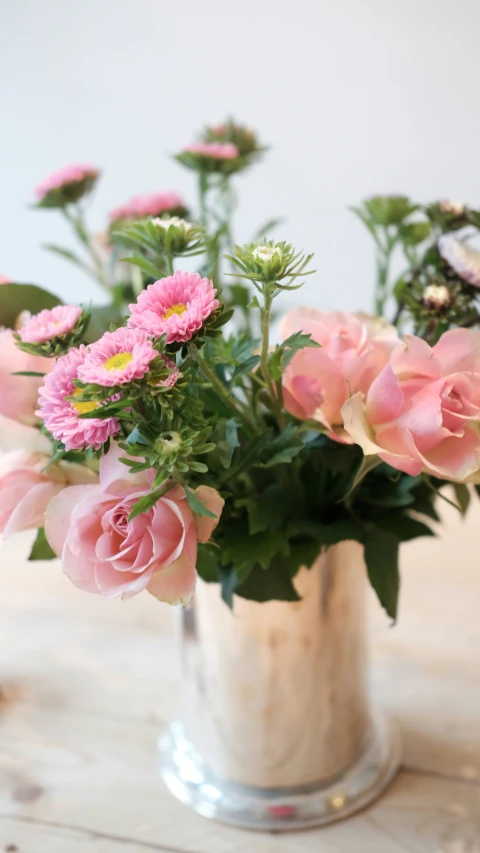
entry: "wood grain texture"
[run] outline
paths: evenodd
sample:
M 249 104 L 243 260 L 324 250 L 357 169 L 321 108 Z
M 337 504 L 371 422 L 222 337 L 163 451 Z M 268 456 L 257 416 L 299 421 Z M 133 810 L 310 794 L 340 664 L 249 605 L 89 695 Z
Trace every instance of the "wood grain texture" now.
M 376 701 L 397 717 L 405 737 L 405 768 L 380 803 L 347 822 L 322 830 L 283 836 L 261 835 L 220 826 L 194 815 L 169 795 L 156 775 L 155 746 L 160 729 L 174 713 L 178 700 L 178 671 L 170 610 L 146 595 L 127 602 L 105 601 L 76 591 L 61 574 L 58 564 L 25 563 L 29 536 L 5 543 L 0 550 L 0 679 L 4 692 L 0 707 L 0 853 L 12 845 L 21 853 L 137 853 L 148 850 L 182 853 L 466 853 L 480 853 L 480 568 L 478 554 L 479 507 L 475 508 L 464 525 L 448 509 L 443 539 L 410 543 L 403 552 L 403 585 L 399 625 L 391 629 L 372 596 L 370 600 L 372 639 L 372 686 Z

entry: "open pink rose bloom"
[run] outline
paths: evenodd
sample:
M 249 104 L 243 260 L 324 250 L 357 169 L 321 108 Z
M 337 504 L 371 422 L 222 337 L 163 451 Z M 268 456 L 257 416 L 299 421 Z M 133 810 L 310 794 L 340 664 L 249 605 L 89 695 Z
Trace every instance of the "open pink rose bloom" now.
M 452 480 L 463 480 L 477 472 L 480 466 L 480 334 L 467 328 L 447 331 L 433 348 L 420 338 L 409 335 L 393 352 L 389 362 L 375 379 L 365 395 L 358 391 L 343 407 L 345 428 L 355 442 L 361 446 L 365 454 L 378 454 L 381 459 L 398 469 L 414 476 L 424 471 Z
M 133 475 L 119 460 L 125 453 L 116 444 L 100 461 L 100 483 L 96 485 L 72 486 L 50 502 L 45 525 L 47 537 L 53 549 L 62 559 L 64 572 L 76 586 L 86 591 L 110 597 L 128 598 L 146 589 L 160 600 L 173 604 L 188 603 L 193 595 L 197 577 L 196 570 L 197 542 L 207 542 L 221 514 L 223 500 L 213 488 L 201 487 L 196 490 L 197 497 L 215 516 L 211 518 L 195 516 L 188 505 L 183 488 L 175 487 L 157 502 L 156 506 L 128 521 L 133 505 L 139 498 L 150 493 L 155 472 L 150 470 Z
M 285 340 L 293 334 L 300 331 L 311 336 L 320 346 L 316 348 L 307 347 L 296 353 L 283 375 L 283 392 L 285 407 L 293 415 L 301 420 L 312 419 L 320 422 L 326 427 L 330 438 L 350 443 L 354 440 L 343 429 L 342 407 L 351 395 L 358 391 L 365 393 L 374 379 L 385 366 L 393 349 L 399 342 L 396 330 L 383 319 L 366 315 L 338 312 L 325 313 L 317 309 L 298 307 L 289 312 L 283 319 L 280 328 L 281 339 Z

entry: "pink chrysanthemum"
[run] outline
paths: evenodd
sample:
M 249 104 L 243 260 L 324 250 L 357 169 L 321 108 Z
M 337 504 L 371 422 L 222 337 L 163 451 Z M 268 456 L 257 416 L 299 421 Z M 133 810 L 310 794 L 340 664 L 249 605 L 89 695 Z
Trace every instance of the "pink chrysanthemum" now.
M 34 315 L 23 325 L 19 332 L 21 340 L 26 343 L 43 343 L 72 332 L 76 324 L 82 313 L 82 308 L 72 305 L 58 305 L 51 309 L 45 309 Z
M 70 165 L 53 173 L 43 180 L 35 189 L 35 195 L 40 200 L 53 190 L 57 190 L 75 183 L 79 183 L 89 179 L 94 180 L 99 176 L 99 170 L 90 165 Z
M 5 276 L 0 274 L 0 284 L 7 284 L 12 282 L 13 281 L 9 278 Z
M 150 363 L 158 355 L 146 333 L 135 329 L 128 329 L 121 327 L 112 333 L 107 331 L 100 340 L 89 347 L 85 359 L 78 369 L 78 378 L 85 383 L 93 383 L 103 386 L 113 386 L 126 383 L 143 378 L 149 369 Z
M 50 374 L 45 377 L 44 383 L 39 392 L 39 409 L 36 413 L 56 440 L 62 441 L 67 450 L 76 450 L 91 447 L 98 450 L 109 437 L 117 435 L 120 429 L 118 421 L 113 418 L 97 419 L 81 419 L 78 415 L 92 411 L 101 405 L 95 402 L 83 402 L 73 403 L 65 399 L 80 393 L 72 381 L 78 377 L 78 369 L 87 355 L 87 348 L 82 344 L 79 348 L 73 348 L 58 360 Z
M 129 306 L 131 314 L 128 320 L 129 328 L 141 329 L 157 338 L 165 334 L 167 344 L 175 342 L 187 342 L 201 328 L 205 321 L 219 306 L 219 302 L 216 298 L 216 291 L 211 281 L 195 273 L 177 271 L 174 275 L 162 279 L 150 285 L 140 294 L 136 303 Z
M 164 213 L 179 211 L 179 213 L 186 212 L 187 208 L 182 198 L 174 192 L 158 192 L 156 193 L 132 197 L 127 203 L 112 210 L 109 215 L 110 221 L 126 220 L 144 218 L 148 216 L 159 216 Z
M 184 149 L 185 152 L 202 157 L 219 160 L 236 159 L 239 155 L 239 151 L 236 145 L 232 143 L 202 142 L 191 144 Z

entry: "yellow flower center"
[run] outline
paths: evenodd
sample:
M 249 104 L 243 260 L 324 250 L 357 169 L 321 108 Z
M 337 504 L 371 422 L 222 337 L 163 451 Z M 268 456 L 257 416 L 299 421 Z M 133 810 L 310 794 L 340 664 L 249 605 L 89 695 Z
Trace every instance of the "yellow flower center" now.
M 123 370 L 133 359 L 133 354 L 129 352 L 125 352 L 123 353 L 119 353 L 114 355 L 107 360 L 104 365 L 105 369 L 110 370 Z
M 169 319 L 172 315 L 176 315 L 181 316 L 187 309 L 187 304 L 177 304 L 170 307 L 164 314 L 163 319 L 165 320 Z
M 99 403 L 95 401 L 81 401 L 72 404 L 77 412 L 80 414 L 88 413 L 93 411 L 99 407 Z M 81 395 L 82 391 L 80 388 L 76 388 L 73 392 L 72 396 L 76 396 Z

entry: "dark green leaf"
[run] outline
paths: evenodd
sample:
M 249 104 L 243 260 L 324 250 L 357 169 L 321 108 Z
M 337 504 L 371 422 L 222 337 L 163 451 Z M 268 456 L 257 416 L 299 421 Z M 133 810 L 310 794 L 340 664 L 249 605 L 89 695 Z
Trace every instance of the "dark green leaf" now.
M 221 597 L 230 609 L 233 609 L 233 595 L 236 591 L 238 580 L 235 571 L 232 567 L 227 568 L 219 567 L 219 575 L 221 587 Z
M 274 556 L 280 554 L 288 556 L 290 552 L 290 547 L 287 539 L 283 536 L 276 532 L 269 532 L 250 535 L 247 520 L 244 518 L 230 521 L 221 542 L 221 558 L 223 566 L 233 563 L 240 579 L 244 572 L 250 571 L 252 566 L 257 562 L 264 570 L 268 569 Z
M 399 590 L 400 586 L 400 579 L 398 565 L 399 541 L 396 535 L 386 530 L 374 528 L 366 535 L 364 542 L 366 565 L 370 582 L 387 614 L 396 622 Z
M 459 483 L 452 484 L 453 485 L 457 502 L 462 515 L 465 515 L 468 509 L 470 502 L 471 498 L 470 491 L 467 485 Z
M 278 558 L 267 572 L 256 565 L 246 579 L 236 587 L 235 592 L 239 597 L 264 603 L 272 600 L 285 601 L 299 601 L 300 598 L 292 582 L 289 570 L 282 560 Z
M 397 514 L 382 518 L 378 518 L 377 523 L 381 528 L 392 533 L 402 542 L 410 541 L 416 538 L 424 536 L 435 536 L 434 532 L 429 526 L 418 520 L 404 514 Z
M 276 484 L 271 484 L 263 493 L 249 497 L 239 499 L 235 502 L 237 507 L 245 507 L 247 511 L 249 520 L 249 530 L 252 535 L 266 531 L 275 532 L 281 529 L 284 523 L 290 508 L 284 490 Z
M 38 529 L 37 535 L 28 558 L 30 561 L 43 560 L 48 560 L 53 559 L 57 556 L 51 547 L 46 537 L 44 527 Z
M 275 465 L 289 462 L 303 450 L 305 445 L 301 439 L 296 435 L 297 427 L 293 424 L 289 424 L 280 435 L 273 440 L 269 442 L 260 456 L 260 461 L 254 463 L 256 467 L 262 467 L 267 468 Z
M 4 326 L 10 328 L 14 328 L 17 317 L 22 311 L 26 310 L 35 314 L 46 308 L 50 309 L 57 305 L 61 304 L 61 299 L 38 286 L 30 284 L 7 283 L 0 286 L 0 326 Z
M 231 418 L 227 419 L 221 418 L 217 423 L 212 436 L 212 439 L 216 446 L 216 451 L 222 465 L 226 469 L 230 467 L 233 454 L 236 448 L 240 446 L 238 438 L 238 426 L 235 420 Z
M 20 376 L 44 378 L 46 374 L 38 372 L 32 371 L 17 371 L 13 373 L 10 375 L 19 376 Z
M 210 543 L 205 544 L 199 543 L 198 547 L 196 569 L 200 577 L 206 582 L 212 583 L 219 582 L 220 556 L 219 549 Z

